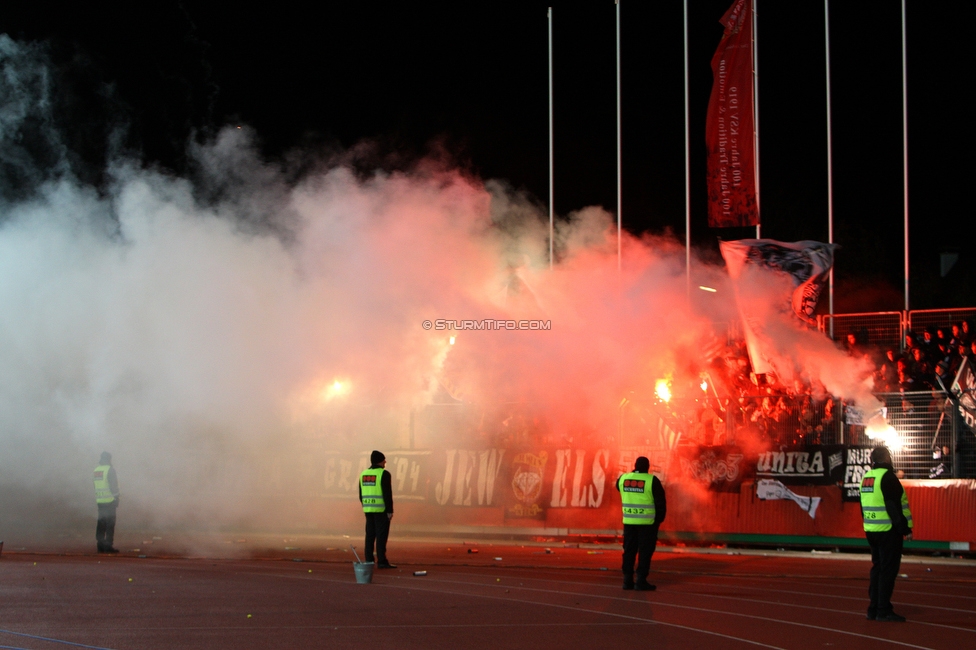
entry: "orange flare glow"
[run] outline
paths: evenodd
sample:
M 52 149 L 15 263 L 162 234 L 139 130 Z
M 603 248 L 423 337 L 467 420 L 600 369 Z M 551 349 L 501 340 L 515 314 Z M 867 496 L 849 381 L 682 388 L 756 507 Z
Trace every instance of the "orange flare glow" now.
M 349 382 L 336 379 L 332 383 L 325 386 L 320 390 L 320 398 L 323 403 L 328 402 L 338 397 L 346 395 L 349 393 L 351 387 Z
M 902 447 L 902 443 L 901 438 L 895 428 L 887 423 L 882 422 L 877 424 L 870 424 L 866 427 L 865 432 L 868 437 L 874 440 L 881 441 L 892 451 L 899 451 Z
M 655 385 L 655 393 L 663 402 L 669 402 L 672 396 L 668 380 L 664 379 L 658 379 Z

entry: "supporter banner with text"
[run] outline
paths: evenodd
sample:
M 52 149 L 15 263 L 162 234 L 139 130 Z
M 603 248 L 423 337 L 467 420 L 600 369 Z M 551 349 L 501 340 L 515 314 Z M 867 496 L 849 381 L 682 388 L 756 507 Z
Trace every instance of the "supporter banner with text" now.
M 752 0 L 735 0 L 721 20 L 726 29 L 712 60 L 713 86 L 706 117 L 708 216 L 710 227 L 754 226 L 759 223 L 755 169 L 754 97 L 752 23 Z
M 299 468 L 285 468 L 282 473 L 292 477 L 292 482 L 310 473 L 304 492 L 319 497 L 345 497 L 358 498 L 358 477 L 370 465 L 368 452 L 358 453 L 308 450 L 298 456 Z M 423 501 L 429 498 L 431 478 L 431 451 L 402 450 L 388 452 L 386 469 L 391 472 L 394 501 Z M 308 471 L 300 468 L 307 464 L 314 464 Z
M 859 484 L 864 472 L 870 469 L 870 446 L 816 445 L 817 446 L 788 447 L 762 452 L 755 456 L 746 456 L 738 446 L 691 446 L 678 448 L 677 468 L 672 471 L 671 482 L 696 483 L 712 491 L 737 492 L 744 480 L 773 480 L 788 485 L 835 485 L 842 488 L 846 499 L 859 500 Z
M 837 485 L 841 487 L 844 500 L 855 501 L 859 500 L 859 486 L 864 473 L 870 469 L 870 460 L 871 446 L 827 445 L 790 447 L 760 453 L 756 462 L 756 479 L 775 479 L 786 485 Z
M 843 501 L 860 501 L 860 484 L 864 474 L 871 469 L 871 452 L 874 447 L 866 446 L 850 446 L 845 448 L 845 463 L 844 478 L 841 485 Z
M 392 473 L 394 502 L 415 501 L 439 508 L 503 508 L 505 519 L 545 519 L 547 510 L 567 508 L 602 509 L 615 500 L 615 479 L 633 468 L 635 458 L 642 455 L 651 459 L 651 470 L 666 484 L 696 484 L 711 491 L 738 492 L 744 480 L 775 480 L 787 485 L 835 485 L 841 488 L 845 500 L 858 501 L 861 476 L 870 468 L 870 446 L 826 445 L 782 448 L 748 455 L 736 445 L 708 446 L 687 445 L 671 451 L 639 448 L 503 448 L 412 450 L 388 450 L 387 469 Z M 265 486 L 280 497 L 358 499 L 358 475 L 369 465 L 368 452 L 307 451 L 274 460 Z
M 506 519 L 544 519 L 549 508 L 581 508 L 598 509 L 606 506 L 614 488 L 613 481 L 623 470 L 619 466 L 619 452 L 602 449 L 549 448 L 508 449 L 504 448 L 470 449 L 458 448 L 426 452 L 423 466 L 413 471 L 417 478 L 428 477 L 428 489 L 411 491 L 434 505 L 444 507 L 502 507 Z M 402 481 L 394 474 L 394 499 L 399 498 L 395 486 Z M 389 458 L 398 458 L 401 452 L 390 452 Z M 413 488 L 414 480 L 406 480 L 407 487 Z
M 738 446 L 690 446 L 678 449 L 678 471 L 673 480 L 681 482 L 692 482 L 713 491 L 726 492 L 738 492 L 744 479 L 751 478 L 754 474 L 755 463 L 750 463 Z
M 628 450 L 556 448 L 540 449 L 512 449 L 500 448 L 472 449 L 457 448 L 433 450 L 392 450 L 387 452 L 387 470 L 392 473 L 394 501 L 424 501 L 432 505 L 447 507 L 504 507 L 509 518 L 543 518 L 547 508 L 601 508 L 606 504 L 614 479 L 632 467 L 622 467 L 621 460 L 632 465 L 636 452 Z M 358 498 L 357 476 L 369 465 L 367 453 L 319 451 L 288 460 L 278 459 L 273 474 L 288 478 L 286 483 L 271 482 L 280 492 L 330 498 Z M 658 454 L 652 463 L 655 473 L 663 474 L 662 465 L 668 462 Z

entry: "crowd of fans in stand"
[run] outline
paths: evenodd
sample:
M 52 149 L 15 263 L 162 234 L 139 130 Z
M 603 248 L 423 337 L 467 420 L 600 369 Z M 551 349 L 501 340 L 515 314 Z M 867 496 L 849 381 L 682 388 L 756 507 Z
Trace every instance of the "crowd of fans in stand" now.
M 758 376 L 752 373 L 744 341 L 726 347 L 722 356 L 715 359 L 710 369 L 702 375 L 708 386 L 698 408 L 688 441 L 696 444 L 717 445 L 747 440 L 771 444 L 817 444 L 833 442 L 833 432 L 837 431 L 837 402 L 819 382 L 811 385 L 797 379 L 787 384 L 772 374 Z
M 728 347 L 707 373 L 710 380 L 721 387 L 718 393 L 732 398 L 721 399 L 713 392 L 700 402 L 688 441 L 700 444 L 722 444 L 736 440 L 751 439 L 765 443 L 792 445 L 835 443 L 839 423 L 837 401 L 819 384 L 806 384 L 798 379 L 786 386 L 773 375 L 757 377 L 751 372 L 744 341 Z M 871 345 L 865 331 L 849 334 L 845 341 L 849 355 L 866 357 L 875 369 L 875 391 L 881 393 L 899 393 L 941 390 L 937 377 L 941 377 L 946 389 L 950 386 L 963 360 L 969 358 L 971 364 L 976 363 L 976 339 L 971 321 L 963 321 L 946 328 L 926 328 L 919 334 L 907 332 L 904 352 L 897 347 L 882 349 Z
M 967 320 L 948 327 L 927 327 L 919 333 L 908 331 L 905 336 L 905 349 L 903 353 L 898 348 L 887 348 L 882 359 L 876 359 L 876 351 L 860 341 L 858 335 L 848 334 L 848 346 L 851 354 L 868 354 L 876 365 L 875 389 L 880 392 L 904 392 L 941 390 L 950 386 L 964 360 L 968 358 L 971 365 L 976 357 L 976 339 L 971 322 Z

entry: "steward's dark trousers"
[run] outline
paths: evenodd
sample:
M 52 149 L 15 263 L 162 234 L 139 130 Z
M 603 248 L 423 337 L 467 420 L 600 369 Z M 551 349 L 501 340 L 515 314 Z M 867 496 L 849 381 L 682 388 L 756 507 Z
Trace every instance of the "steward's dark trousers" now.
M 380 513 L 365 513 L 366 518 L 365 539 L 365 561 L 370 562 L 374 561 L 374 542 L 375 544 L 375 558 L 379 564 L 387 563 L 386 550 L 390 527 L 390 520 L 387 513 L 384 512 Z
M 645 525 L 624 524 L 622 571 L 627 582 L 633 581 L 635 560 L 637 559 L 636 577 L 638 581 L 645 581 L 649 572 L 652 556 L 656 548 L 659 524 Z
M 117 501 L 103 504 L 97 504 L 98 512 L 98 517 L 96 527 L 96 539 L 98 550 L 105 550 L 113 547 L 114 541 L 114 534 L 116 522 Z
M 870 603 L 868 613 L 884 617 L 892 612 L 891 596 L 893 592 L 895 581 L 899 571 L 903 546 L 903 536 L 893 530 L 881 532 L 865 532 L 871 550 L 872 560 L 869 590 Z

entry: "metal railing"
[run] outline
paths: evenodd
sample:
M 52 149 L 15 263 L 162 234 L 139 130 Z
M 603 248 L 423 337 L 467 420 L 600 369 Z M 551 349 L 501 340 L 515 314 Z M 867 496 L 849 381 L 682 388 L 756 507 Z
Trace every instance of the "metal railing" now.
M 742 396 L 727 406 L 727 439 L 730 443 L 747 439 L 773 445 L 837 444 L 843 442 L 842 411 L 840 402 L 830 398 L 817 400 L 808 395 L 791 396 L 785 395 Z
M 949 329 L 954 324 L 967 319 L 976 324 L 976 308 L 953 308 L 951 309 L 919 310 L 908 311 L 906 320 L 906 328 L 918 332 L 926 327 L 937 328 L 941 327 Z
M 954 417 L 953 408 L 945 393 L 924 391 L 900 393 L 882 393 L 877 395 L 887 406 L 887 422 L 897 431 L 899 444 L 893 446 L 892 453 L 896 469 L 904 471 L 906 479 L 953 478 L 952 454 L 958 455 L 960 477 L 971 477 L 976 475 L 976 457 L 969 453 L 972 446 L 970 442 L 976 440 L 967 427 Z M 865 438 L 856 444 L 876 444 L 872 440 Z M 949 454 L 941 453 L 944 447 Z
M 869 345 L 877 347 L 903 347 L 905 334 L 909 329 L 918 332 L 926 327 L 937 328 L 950 328 L 952 324 L 967 320 L 976 324 L 976 307 L 922 310 L 855 313 L 818 316 L 818 329 L 834 340 L 843 340 L 850 332 L 859 336 L 861 345 Z M 863 340 L 863 334 L 867 334 L 867 340 Z
M 868 312 L 862 313 L 825 315 L 818 317 L 818 328 L 833 340 L 843 340 L 850 333 L 854 333 L 859 339 L 860 345 L 869 345 L 879 347 L 894 347 L 901 349 L 904 339 L 905 325 L 904 312 Z

